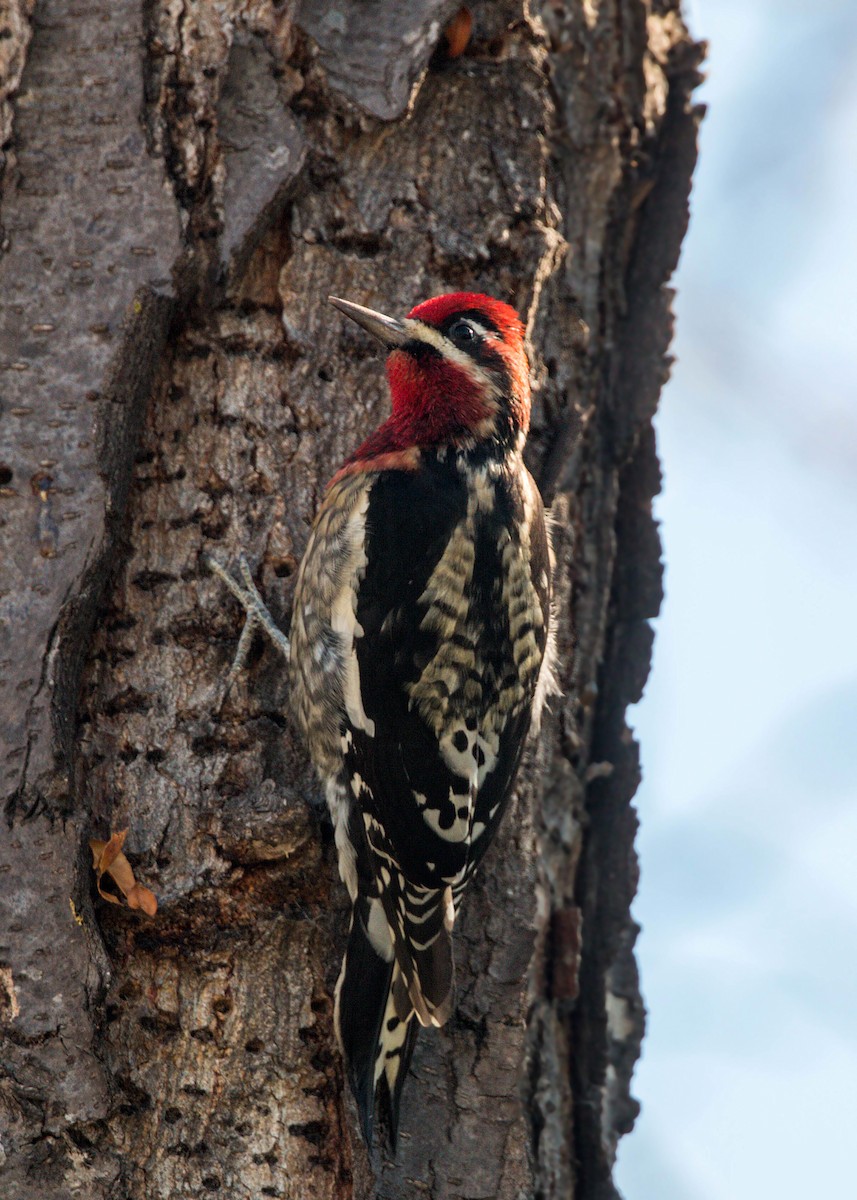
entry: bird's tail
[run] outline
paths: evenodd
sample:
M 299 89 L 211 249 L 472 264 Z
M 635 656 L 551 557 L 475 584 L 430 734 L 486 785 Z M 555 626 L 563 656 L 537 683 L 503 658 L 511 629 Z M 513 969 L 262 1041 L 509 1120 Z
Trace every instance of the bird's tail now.
M 390 990 L 384 1014 L 376 1057 L 375 1072 L 376 1085 L 380 1084 L 381 1111 L 389 1132 L 391 1146 L 395 1151 L 398 1133 L 401 1097 L 417 1036 L 420 1026 L 410 1005 L 405 982 L 398 964 L 394 962 Z M 405 1010 L 408 1014 L 403 1018 L 397 1014 Z
M 349 1082 L 357 1102 L 363 1134 L 370 1146 L 373 1132 L 375 1094 L 380 1084 L 381 1104 L 393 1148 L 396 1144 L 401 1096 L 419 1026 L 408 995 L 408 989 L 394 954 L 392 938 L 380 900 L 358 896 L 354 904 L 350 933 L 336 990 L 335 1005 L 335 1028 L 346 1065 Z

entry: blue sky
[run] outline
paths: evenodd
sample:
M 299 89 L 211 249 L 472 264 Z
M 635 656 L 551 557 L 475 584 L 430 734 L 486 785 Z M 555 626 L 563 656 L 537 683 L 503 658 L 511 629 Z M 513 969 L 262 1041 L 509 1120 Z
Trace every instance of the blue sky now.
M 709 39 L 707 104 L 689 231 L 678 276 L 676 364 L 657 422 L 666 487 L 657 504 L 666 560 L 666 600 L 658 624 L 653 671 L 644 700 L 630 714 L 642 744 L 645 780 L 638 797 L 642 878 L 634 913 L 645 929 L 638 945 L 650 1027 L 633 1088 L 644 1109 L 634 1133 L 621 1144 L 616 1180 L 627 1200 L 792 1200 L 848 1194 L 853 1189 L 857 1086 L 857 304 L 857 2 L 843 0 L 693 0 L 687 12 L 695 36 Z

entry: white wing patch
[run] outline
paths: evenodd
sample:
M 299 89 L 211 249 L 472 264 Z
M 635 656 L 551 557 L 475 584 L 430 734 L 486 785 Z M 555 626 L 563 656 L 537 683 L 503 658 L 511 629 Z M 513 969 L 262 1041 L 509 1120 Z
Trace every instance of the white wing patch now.
M 369 940 L 376 952 L 387 962 L 391 962 L 394 957 L 394 948 L 392 936 L 381 899 L 372 899 L 369 903 L 369 916 L 367 930 Z
M 478 791 L 482 786 L 487 776 L 495 767 L 499 750 L 499 736 L 496 730 L 488 728 L 482 730 L 469 728 L 466 723 L 460 722 L 451 726 L 441 739 L 439 744 L 445 764 L 452 772 L 468 782 Z
M 348 825 L 350 810 L 350 803 L 344 788 L 338 779 L 329 776 L 326 782 L 326 797 L 329 810 L 333 821 L 340 876 L 347 888 L 352 902 L 357 898 L 358 882 L 356 860 L 356 851 L 348 835 Z
M 425 822 L 436 835 L 445 841 L 461 843 L 469 839 L 471 821 L 476 795 L 472 788 L 468 796 L 458 795 L 450 788 L 449 801 L 455 808 L 455 818 L 447 829 L 440 823 L 441 810 L 430 805 L 426 797 L 418 792 L 413 794 Z
M 345 557 L 341 576 L 343 585 L 334 598 L 331 609 L 330 626 L 341 639 L 344 668 L 342 686 L 343 699 L 348 717 L 353 726 L 371 737 L 375 735 L 374 721 L 367 716 L 363 704 L 356 647 L 356 640 L 365 633 L 357 620 L 356 613 L 358 589 L 368 561 L 365 548 L 365 526 L 369 497 L 368 488 L 350 516 L 343 534 Z
M 449 770 L 461 780 L 461 785 L 450 787 L 445 807 L 447 816 L 451 807 L 454 814 L 451 824 L 441 821 L 442 810 L 429 802 L 423 793 L 413 792 L 414 798 L 426 824 L 437 836 L 450 843 L 472 842 L 484 832 L 486 826 L 482 822 L 474 823 L 475 808 L 478 795 L 488 775 L 496 765 L 499 749 L 499 734 L 493 730 L 480 731 L 469 727 L 465 722 L 455 722 L 442 737 L 439 744 L 443 759 Z

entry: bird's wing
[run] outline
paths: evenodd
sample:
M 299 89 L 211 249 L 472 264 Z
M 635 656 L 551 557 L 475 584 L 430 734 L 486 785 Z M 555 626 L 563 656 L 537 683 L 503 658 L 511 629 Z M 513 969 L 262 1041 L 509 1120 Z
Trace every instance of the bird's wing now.
M 365 560 L 356 592 L 356 651 L 359 703 L 351 702 L 344 740 L 347 785 L 361 812 L 380 897 L 393 935 L 396 956 L 420 1023 L 443 1024 L 452 1003 L 452 958 L 450 936 L 457 898 L 488 846 L 507 803 L 530 721 L 532 702 L 547 637 L 549 584 L 542 507 L 531 514 L 525 546 L 520 539 L 524 500 L 512 484 L 475 503 L 471 488 L 458 472 L 439 463 L 420 472 L 381 472 L 370 488 L 365 520 Z

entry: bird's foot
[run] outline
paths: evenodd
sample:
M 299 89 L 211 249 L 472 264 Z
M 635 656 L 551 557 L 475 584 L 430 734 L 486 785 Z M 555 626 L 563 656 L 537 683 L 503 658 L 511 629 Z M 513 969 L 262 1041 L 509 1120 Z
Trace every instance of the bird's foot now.
M 219 577 L 245 610 L 246 619 L 227 678 L 224 699 L 228 694 L 235 680 L 245 664 L 252 640 L 257 630 L 264 632 L 288 662 L 290 654 L 290 641 L 275 622 L 254 583 L 247 561 L 243 554 L 238 557 L 238 568 L 240 579 L 236 579 L 230 572 L 208 554 L 204 558 L 205 563 L 212 572 Z

